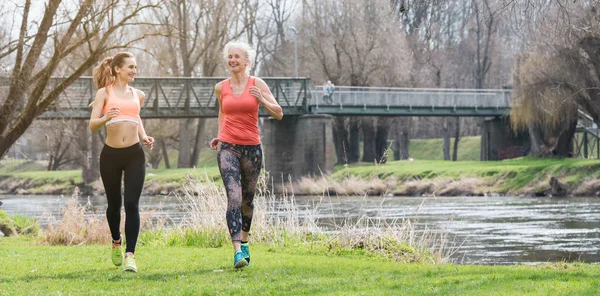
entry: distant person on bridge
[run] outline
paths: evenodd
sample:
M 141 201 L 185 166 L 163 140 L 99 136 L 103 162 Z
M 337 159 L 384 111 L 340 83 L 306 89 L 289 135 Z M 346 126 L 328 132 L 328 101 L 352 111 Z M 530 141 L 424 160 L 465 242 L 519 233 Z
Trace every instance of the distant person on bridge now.
M 335 86 L 329 79 L 325 85 L 323 85 L 323 101 L 329 104 L 333 104 L 333 95 L 335 90 Z
M 254 209 L 253 200 L 262 164 L 262 151 L 258 126 L 258 114 L 260 105 L 274 118 L 281 120 L 283 116 L 282 109 L 275 99 L 266 83 L 262 79 L 248 75 L 257 52 L 248 44 L 240 42 L 228 42 L 223 51 L 223 57 L 231 76 L 215 85 L 215 94 L 219 101 L 218 130 L 218 138 L 211 139 L 210 148 L 217 151 L 217 160 L 227 196 L 227 203 L 226 219 L 234 250 L 234 268 L 242 268 L 250 263 L 250 255 L 248 245 L 249 235 Z
M 100 155 L 100 173 L 105 190 L 108 204 L 106 214 L 112 238 L 111 260 L 117 266 L 124 265 L 124 271 L 138 272 L 134 255 L 140 227 L 139 202 L 145 176 L 145 156 L 139 139 L 152 150 L 154 139 L 146 134 L 145 130 L 140 117 L 140 109 L 145 97 L 143 92 L 127 85 L 133 81 L 137 71 L 137 66 L 133 54 L 126 52 L 121 52 L 112 57 L 105 58 L 98 67 L 94 68 L 94 82 L 98 90 L 94 101 L 90 104 L 93 108 L 91 114 L 89 126 L 93 132 L 106 125 L 106 141 Z M 120 232 L 121 210 L 122 201 L 121 190 L 121 183 L 124 172 L 124 202 L 126 218 L 125 224 L 126 252 L 125 258 L 122 249 L 123 238 Z

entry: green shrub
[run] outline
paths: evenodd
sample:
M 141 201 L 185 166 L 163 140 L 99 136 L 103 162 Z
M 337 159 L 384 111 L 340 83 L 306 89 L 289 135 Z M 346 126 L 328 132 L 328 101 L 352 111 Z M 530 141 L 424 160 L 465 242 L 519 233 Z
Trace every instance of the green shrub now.
M 40 231 L 40 227 L 38 221 L 34 219 L 21 215 L 15 215 L 13 218 L 13 224 L 18 234 L 36 236 L 38 235 Z

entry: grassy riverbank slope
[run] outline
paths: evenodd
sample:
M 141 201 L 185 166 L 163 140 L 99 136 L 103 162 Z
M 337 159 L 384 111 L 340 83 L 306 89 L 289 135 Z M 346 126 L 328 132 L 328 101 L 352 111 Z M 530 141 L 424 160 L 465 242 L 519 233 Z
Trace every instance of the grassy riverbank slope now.
M 355 164 L 348 167 L 340 167 L 330 176 L 315 178 L 304 178 L 294 185 L 294 193 L 317 195 L 329 192 L 345 195 L 383 195 L 416 196 L 429 195 L 446 196 L 483 195 L 529 195 L 544 196 L 554 194 L 549 182 L 553 176 L 566 187 L 566 196 L 597 196 L 600 189 L 600 160 L 519 158 L 510 160 L 489 162 L 467 161 L 452 162 L 431 160 L 395 161 L 384 164 Z
M 332 175 L 301 179 L 293 185 L 286 184 L 287 190 L 292 190 L 297 195 L 321 195 L 325 193 L 345 195 L 388 195 L 411 196 L 433 195 L 440 196 L 473 195 L 489 195 L 487 194 L 541 196 L 556 195 L 549 184 L 552 176 L 565 186 L 565 196 L 600 196 L 600 160 L 568 159 L 545 159 L 523 158 L 501 161 L 479 162 L 479 137 L 463 137 L 459 143 L 459 161 L 455 162 L 442 161 L 442 139 L 418 140 L 411 141 L 411 156 L 414 161 L 389 161 L 385 164 L 359 163 L 336 167 Z M 80 170 L 47 172 L 41 164 L 4 161 L 0 163 L 0 194 L 58 194 L 71 195 L 76 185 L 85 193 L 102 194 L 103 189 L 100 181 L 87 185 L 83 185 Z M 200 165 L 195 169 L 166 169 L 162 167 L 148 170 L 144 191 L 148 195 L 163 195 L 181 191 L 190 178 L 221 184 L 213 150 L 205 149 L 201 156 Z M 280 184 L 282 180 L 274 180 L 274 184 Z M 170 157 L 176 159 L 176 153 Z

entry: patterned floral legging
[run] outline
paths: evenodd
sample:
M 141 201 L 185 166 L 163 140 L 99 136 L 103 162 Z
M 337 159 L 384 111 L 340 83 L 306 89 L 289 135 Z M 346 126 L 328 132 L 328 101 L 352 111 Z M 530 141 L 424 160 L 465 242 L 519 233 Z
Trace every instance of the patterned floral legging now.
M 227 225 L 231 236 L 232 241 L 241 241 L 241 231 L 249 232 L 252 220 L 254 207 L 253 200 L 262 164 L 262 150 L 261 145 L 240 145 L 223 142 L 219 142 L 217 149 L 217 158 L 220 171 L 226 191 L 228 202 L 226 214 Z

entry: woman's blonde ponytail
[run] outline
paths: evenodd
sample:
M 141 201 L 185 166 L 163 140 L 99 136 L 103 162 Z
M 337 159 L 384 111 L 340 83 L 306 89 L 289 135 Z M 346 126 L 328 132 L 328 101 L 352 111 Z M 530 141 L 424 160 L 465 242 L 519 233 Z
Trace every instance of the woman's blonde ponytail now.
M 94 68 L 93 73 L 93 78 L 96 89 L 99 89 L 105 87 L 114 83 L 115 79 L 112 68 L 113 57 L 108 57 L 103 59 L 99 66 Z

